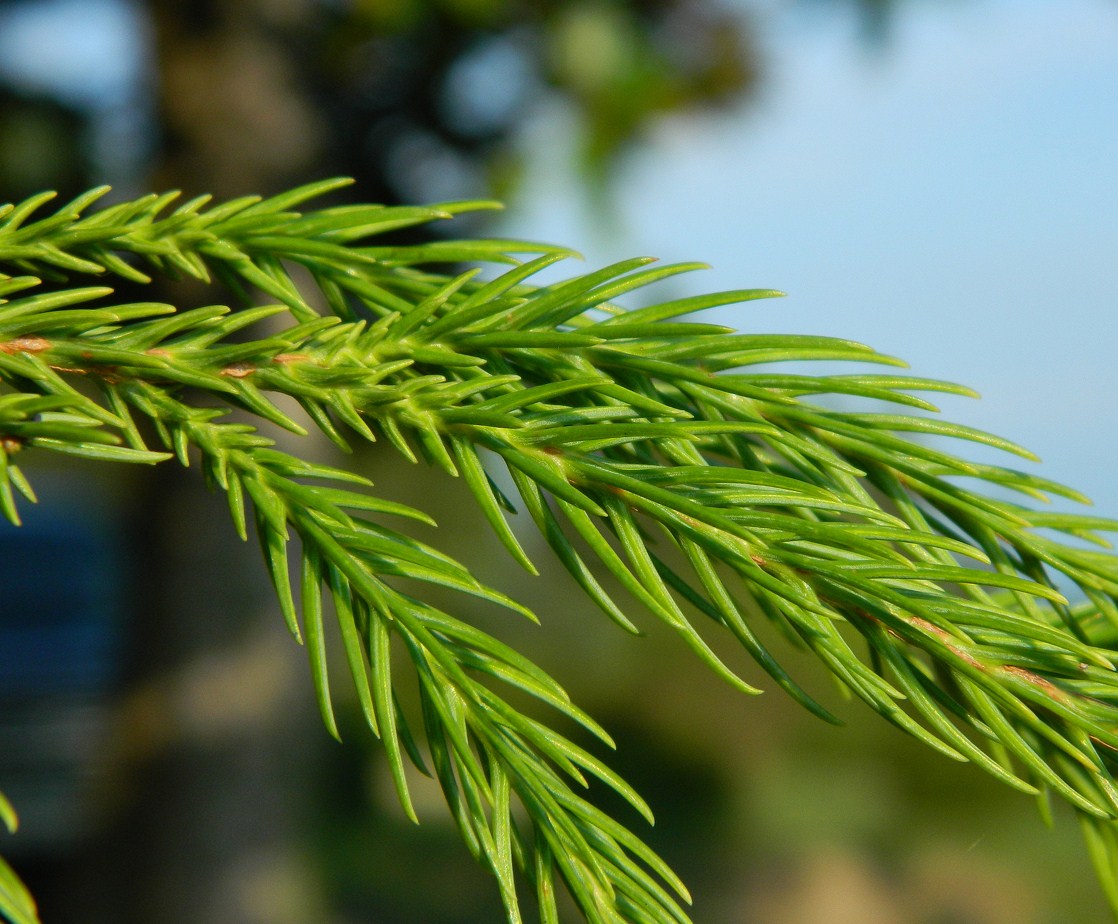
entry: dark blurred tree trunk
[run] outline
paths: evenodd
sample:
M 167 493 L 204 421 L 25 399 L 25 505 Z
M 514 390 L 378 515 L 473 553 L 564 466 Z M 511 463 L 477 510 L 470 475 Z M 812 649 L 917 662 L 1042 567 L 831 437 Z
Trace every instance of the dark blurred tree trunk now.
M 302 653 L 290 638 L 276 609 L 255 542 L 241 543 L 234 534 L 223 498 L 208 494 L 198 474 L 161 466 L 142 486 L 135 502 L 135 555 L 143 562 L 113 769 L 124 803 L 117 806 L 105 860 L 102 916 L 74 918 L 143 924 L 305 924 L 319 919 L 314 886 L 298 845 L 300 791 L 306 784 L 306 750 L 323 731 L 316 721 Z M 289 56 L 276 36 L 290 33 L 306 4 L 299 0 L 152 0 L 160 140 L 149 186 L 224 197 L 271 191 L 305 175 L 318 147 L 315 121 L 298 90 Z M 143 296 L 201 304 L 228 301 L 230 294 L 190 286 Z
M 314 893 L 298 848 L 300 794 L 306 786 L 306 748 L 315 730 L 301 654 L 275 612 L 256 548 L 235 539 L 222 498 L 208 495 L 195 480 L 173 471 L 149 480 L 137 507 L 134 556 L 146 566 L 137 594 L 128 662 L 130 679 L 120 706 L 108 776 L 120 794 L 106 850 L 107 905 L 97 919 L 87 914 L 74 919 L 143 924 L 299 924 L 316 920 Z
M 223 196 L 270 191 L 305 178 L 319 151 L 323 131 L 301 88 L 292 41 L 311 22 L 309 0 L 150 0 L 157 59 L 157 97 L 162 138 L 153 180 L 158 188 L 176 187 Z

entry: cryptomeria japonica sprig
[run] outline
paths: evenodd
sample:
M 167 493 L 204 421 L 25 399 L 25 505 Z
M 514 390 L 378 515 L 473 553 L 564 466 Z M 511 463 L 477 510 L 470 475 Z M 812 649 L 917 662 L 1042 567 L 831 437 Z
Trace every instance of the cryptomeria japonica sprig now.
M 1078 810 L 1107 894 L 1117 908 L 1114 762 L 1118 739 L 1118 562 L 1100 534 L 1118 529 L 1115 520 L 1040 511 L 1033 503 L 1052 494 L 1083 501 L 1077 492 L 1017 469 L 970 462 L 919 436 L 954 437 L 1030 457 L 1009 441 L 938 419 L 923 393 L 971 394 L 966 388 L 898 373 L 900 362 L 857 343 L 830 338 L 742 332 L 681 318 L 704 309 L 778 295 L 768 289 L 727 292 L 621 309 L 615 299 L 696 265 L 652 266 L 642 258 L 539 286 L 535 274 L 570 255 L 563 248 L 503 240 L 449 241 L 394 247 L 379 235 L 487 203 L 398 208 L 362 204 L 306 211 L 303 203 L 345 184 L 327 180 L 269 199 L 249 197 L 222 204 L 168 194 L 94 208 L 103 188 L 47 213 L 48 194 L 0 211 L 0 510 L 18 524 L 20 498 L 35 500 L 27 474 L 42 450 L 94 460 L 154 464 L 176 458 L 226 495 L 234 530 L 259 542 L 287 626 L 306 650 L 323 720 L 336 736 L 325 640 L 336 632 L 367 723 L 383 745 L 402 806 L 413 818 L 405 762 L 437 777 L 467 849 L 494 874 L 510 921 L 518 921 L 527 883 L 543 921 L 557 921 L 556 888 L 561 881 L 588 922 L 687 922 L 685 886 L 636 834 L 586 800 L 581 790 L 595 776 L 651 820 L 648 806 L 626 782 L 555 726 L 573 722 L 608 744 L 609 734 L 570 701 L 560 684 L 517 650 L 413 594 L 425 584 L 448 587 L 534 619 L 527 609 L 381 516 L 431 522 L 428 513 L 379 498 L 365 477 L 281 451 L 233 408 L 300 435 L 316 428 L 342 449 L 376 439 L 464 481 L 513 560 L 535 570 L 506 518 L 522 507 L 579 586 L 622 629 L 635 633 L 641 610 L 663 620 L 713 670 L 744 693 L 759 693 L 710 647 L 713 635 L 729 633 L 787 693 L 825 720 L 832 714 L 798 685 L 755 631 L 759 620 L 771 620 L 881 716 L 952 759 L 972 762 L 1023 793 L 1056 794 Z M 235 307 L 117 302 L 112 279 L 143 283 L 157 276 L 221 281 Z M 0 911 L 17 924 L 37 921 L 34 905 L 9 868 L 0 865 Z M 885 366 L 884 372 L 838 375 L 774 372 L 772 363 L 839 360 Z M 837 410 L 813 398 L 829 394 L 893 404 L 896 413 Z M 393 689 L 400 670 L 413 672 L 423 708 L 406 713 Z M 518 495 L 508 498 L 489 473 L 505 468 Z M 628 595 L 616 600 L 597 578 L 605 571 Z M 512 705 L 509 689 L 534 697 L 540 710 Z

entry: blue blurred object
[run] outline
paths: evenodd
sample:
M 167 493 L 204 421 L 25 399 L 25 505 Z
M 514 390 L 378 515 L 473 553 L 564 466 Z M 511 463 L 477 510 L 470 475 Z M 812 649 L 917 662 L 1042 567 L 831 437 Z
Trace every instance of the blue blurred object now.
M 101 692 L 113 682 L 118 659 L 118 616 L 120 608 L 119 542 L 107 525 L 68 505 L 66 510 L 36 507 L 24 512 L 25 525 L 17 528 L 5 523 L 0 526 L 0 586 L 4 586 L 4 605 L 0 612 L 0 701 Z
M 0 523 L 0 585 L 3 589 L 3 605 L 0 609 L 0 788 L 12 801 L 21 817 L 21 834 L 4 848 L 10 852 L 42 853 L 71 846 L 89 832 L 94 813 L 89 790 L 106 737 L 109 697 L 118 679 L 122 661 L 121 629 L 126 585 L 122 576 L 123 542 L 116 522 L 105 518 L 88 483 L 51 489 L 49 503 L 22 506 L 23 527 Z

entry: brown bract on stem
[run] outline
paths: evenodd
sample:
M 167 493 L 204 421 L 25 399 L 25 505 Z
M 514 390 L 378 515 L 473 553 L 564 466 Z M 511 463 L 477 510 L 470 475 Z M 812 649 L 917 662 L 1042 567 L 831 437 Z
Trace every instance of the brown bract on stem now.
M 30 336 L 22 336 L 6 342 L 0 343 L 0 352 L 11 354 L 22 353 L 40 353 L 50 348 L 50 342 L 41 337 L 32 335 Z
M 245 378 L 253 374 L 256 370 L 255 365 L 245 362 L 237 362 L 230 365 L 221 370 L 221 375 L 236 378 Z

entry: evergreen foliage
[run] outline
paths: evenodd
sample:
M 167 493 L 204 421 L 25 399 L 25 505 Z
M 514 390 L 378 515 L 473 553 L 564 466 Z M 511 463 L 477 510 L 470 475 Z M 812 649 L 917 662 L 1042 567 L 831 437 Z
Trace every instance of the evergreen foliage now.
M 532 276 L 570 254 L 559 247 L 498 240 L 446 241 L 404 247 L 375 242 L 379 234 L 488 204 L 456 203 L 429 208 L 349 206 L 297 212 L 305 201 L 345 184 L 328 180 L 268 199 L 250 197 L 215 205 L 205 196 L 175 207 L 174 193 L 94 209 L 102 188 L 44 215 L 49 193 L 0 210 L 0 509 L 14 523 L 34 492 L 18 462 L 42 449 L 102 461 L 198 464 L 209 485 L 226 493 L 233 527 L 243 539 L 254 531 L 291 634 L 305 646 L 323 720 L 336 736 L 325 637 L 338 634 L 367 724 L 383 745 L 403 810 L 413 818 L 405 762 L 437 777 L 466 847 L 495 876 L 510 922 L 534 903 L 543 922 L 556 922 L 560 881 L 589 922 L 686 922 L 687 888 L 638 836 L 583 797 L 590 776 L 611 787 L 651 821 L 642 797 L 559 728 L 577 725 L 608 744 L 608 733 L 571 702 L 557 681 L 502 641 L 412 595 L 423 584 L 442 585 L 535 619 L 534 615 L 448 557 L 382 522 L 382 514 L 429 522 L 428 513 L 380 499 L 360 475 L 284 453 L 234 408 L 300 435 L 308 431 L 274 400 L 288 395 L 337 446 L 383 438 L 406 456 L 462 478 L 512 559 L 535 570 L 505 518 L 521 505 L 582 590 L 620 627 L 636 634 L 628 604 L 614 599 L 594 575 L 603 569 L 723 678 L 746 693 L 758 693 L 709 647 L 713 633 L 730 633 L 783 690 L 825 720 L 833 716 L 790 677 L 755 632 L 758 620 L 770 620 L 881 716 L 944 755 L 974 764 L 1042 802 L 1052 793 L 1075 806 L 1110 901 L 1117 909 L 1114 752 L 1118 745 L 1118 562 L 1099 533 L 1118 530 L 1113 519 L 1039 511 L 1030 502 L 1050 495 L 1085 500 L 1071 489 L 1011 468 L 966 461 L 918 437 L 948 436 L 1030 456 L 1009 441 L 921 413 L 936 409 L 916 392 L 970 393 L 965 388 L 893 372 L 901 363 L 857 343 L 832 338 L 746 333 L 678 318 L 703 309 L 779 294 L 760 290 L 725 292 L 622 310 L 613 299 L 695 266 L 652 267 L 642 258 L 537 287 Z M 222 280 L 242 307 L 116 303 L 112 289 L 87 277 L 147 282 L 152 275 Z M 840 359 L 891 367 L 883 373 L 830 376 L 771 371 L 770 363 Z M 33 902 L 5 864 L 0 867 L 0 912 L 15 924 L 37 922 Z M 829 394 L 894 404 L 897 413 L 838 411 L 810 398 Z M 409 715 L 393 691 L 399 671 L 414 672 L 423 709 Z M 507 498 L 488 473 L 503 464 L 520 497 Z M 438 267 L 480 263 L 500 271 L 445 274 Z M 0 800 L 0 814 L 13 830 L 16 814 Z M 523 693 L 547 708 L 525 712 Z

